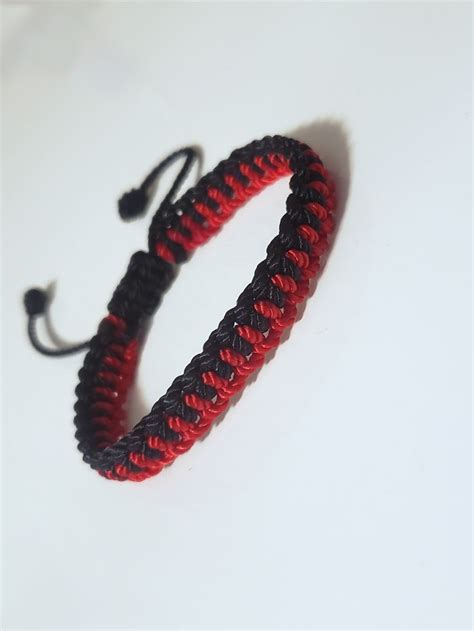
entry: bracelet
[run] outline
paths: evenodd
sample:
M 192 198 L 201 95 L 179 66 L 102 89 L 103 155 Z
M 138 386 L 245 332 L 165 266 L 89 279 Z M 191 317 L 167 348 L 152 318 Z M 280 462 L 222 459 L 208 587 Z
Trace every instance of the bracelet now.
M 254 371 L 261 367 L 268 352 L 278 345 L 283 332 L 294 322 L 298 305 L 308 294 L 310 281 L 320 270 L 329 246 L 328 239 L 333 230 L 335 202 L 334 186 L 320 159 L 307 145 L 290 138 L 275 136 L 255 141 L 235 151 L 174 203 L 173 198 L 196 158 L 195 149 L 185 148 L 172 154 L 152 171 L 139 188 L 124 195 L 118 203 L 122 219 L 131 219 L 143 213 L 149 203 L 156 179 L 167 166 L 184 156 L 185 162 L 173 185 L 152 219 L 148 239 L 148 250 L 133 253 L 126 272 L 108 304 L 108 314 L 100 323 L 97 333 L 91 340 L 66 349 L 48 349 L 40 343 L 35 329 L 37 317 L 45 311 L 48 297 L 42 289 L 31 289 L 25 295 L 29 337 L 34 347 L 43 354 L 60 356 L 87 349 L 76 390 L 75 417 L 76 437 L 85 462 L 107 479 L 140 481 L 157 474 L 204 435 Z M 162 296 L 173 280 L 177 266 L 186 260 L 193 251 L 216 233 L 241 205 L 277 179 L 290 174 L 290 191 L 277 236 L 268 245 L 266 259 L 258 264 L 252 280 L 206 341 L 200 354 L 196 355 L 144 418 L 129 432 L 124 434 L 124 404 L 134 376 L 143 328 L 158 306 Z

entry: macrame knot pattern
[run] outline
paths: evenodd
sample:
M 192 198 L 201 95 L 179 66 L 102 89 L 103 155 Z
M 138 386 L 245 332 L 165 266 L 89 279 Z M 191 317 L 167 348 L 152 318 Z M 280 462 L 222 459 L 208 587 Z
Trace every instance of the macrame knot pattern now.
M 176 201 L 175 194 L 195 158 L 195 150 L 186 148 L 172 154 L 153 170 L 140 187 L 121 199 L 118 210 L 124 218 L 134 218 L 148 203 L 148 195 L 157 176 L 172 162 L 181 157 L 187 160 L 151 222 L 148 239 L 149 252 L 135 252 L 108 305 L 108 313 L 99 326 L 97 334 L 85 345 L 88 349 L 76 388 L 75 421 L 78 446 L 86 463 L 108 479 L 140 481 L 157 474 L 208 432 L 214 421 L 224 412 L 233 396 L 243 388 L 250 375 L 262 365 L 268 352 L 277 346 L 284 331 L 295 321 L 298 304 L 308 295 L 310 282 L 319 272 L 325 259 L 334 225 L 335 197 L 334 185 L 319 156 L 307 145 L 291 138 L 273 135 L 236 150 Z M 277 235 L 268 245 L 265 258 L 257 266 L 252 279 L 206 341 L 201 352 L 193 358 L 146 415 L 129 431 L 125 430 L 125 403 L 134 377 L 143 327 L 157 308 L 179 265 L 221 229 L 239 207 L 271 183 L 284 176 L 290 176 L 290 191 Z M 34 295 L 28 302 L 31 326 L 42 304 Z M 46 354 L 66 354 L 62 351 L 47 350 L 35 339 L 36 347 Z

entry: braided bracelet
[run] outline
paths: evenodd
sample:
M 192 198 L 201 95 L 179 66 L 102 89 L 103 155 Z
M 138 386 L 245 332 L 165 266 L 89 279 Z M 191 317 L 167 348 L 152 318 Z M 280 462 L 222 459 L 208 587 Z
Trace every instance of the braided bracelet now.
M 25 295 L 25 306 L 29 317 L 28 330 L 31 342 L 38 351 L 51 356 L 60 356 L 88 348 L 76 390 L 75 417 L 76 437 L 85 462 L 108 479 L 141 481 L 158 473 L 208 431 L 213 422 L 227 407 L 232 396 L 242 389 L 251 374 L 263 364 L 266 353 L 278 345 L 283 331 L 295 321 L 297 305 L 308 295 L 310 279 L 317 275 L 328 247 L 328 238 L 333 229 L 334 187 L 319 157 L 307 145 L 289 138 L 277 136 L 263 138 L 235 151 L 174 203 L 173 198 L 196 157 L 196 152 L 189 147 L 175 152 L 153 170 L 140 187 L 124 195 L 118 203 L 121 218 L 131 219 L 146 210 L 156 177 L 170 164 L 181 157 L 187 158 L 176 180 L 151 221 L 148 240 L 148 252 L 140 251 L 132 255 L 128 268 L 108 304 L 108 314 L 100 323 L 97 334 L 88 342 L 65 349 L 48 349 L 39 342 L 35 327 L 37 317 L 46 310 L 47 295 L 41 289 L 31 289 Z M 129 432 L 124 434 L 125 402 L 135 372 L 141 331 L 158 306 L 163 293 L 171 284 L 177 265 L 185 261 L 192 252 L 217 232 L 239 207 L 270 183 L 291 174 L 289 195 L 277 235 L 268 246 L 266 259 L 258 264 L 251 282 L 206 341 L 200 354 L 196 355 L 142 420 Z

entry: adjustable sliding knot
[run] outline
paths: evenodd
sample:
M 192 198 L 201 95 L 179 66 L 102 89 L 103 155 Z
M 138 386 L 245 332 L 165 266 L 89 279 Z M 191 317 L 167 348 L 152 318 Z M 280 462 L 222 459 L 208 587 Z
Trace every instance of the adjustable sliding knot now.
M 231 400 L 245 385 L 249 377 L 263 365 L 267 353 L 279 344 L 282 334 L 296 319 L 298 306 L 309 293 L 311 279 L 317 276 L 324 262 L 334 224 L 335 194 L 331 179 L 318 156 L 306 145 L 290 138 L 267 137 L 236 150 L 175 202 L 176 193 L 196 157 L 196 150 L 188 147 L 173 153 L 152 170 L 139 187 L 124 195 L 118 203 L 121 218 L 130 219 L 144 212 L 155 181 L 163 169 L 182 156 L 186 160 L 172 186 L 152 218 L 148 236 L 148 252 L 140 251 L 134 254 L 108 305 L 109 314 L 101 321 L 97 333 L 90 341 L 71 349 L 88 348 L 76 390 L 75 416 L 76 436 L 84 461 L 108 479 L 139 481 L 157 474 L 208 432 L 213 423 L 227 408 Z M 195 250 L 214 236 L 241 206 L 268 185 L 285 176 L 290 176 L 290 193 L 277 235 L 270 243 L 250 282 L 188 365 L 131 431 L 125 429 L 127 394 L 133 382 L 141 341 L 140 332 L 147 318 L 153 315 L 174 277 L 177 265 L 188 259 Z M 40 290 L 31 290 L 25 297 L 25 306 L 29 315 L 28 331 L 34 347 L 48 355 L 68 354 L 72 350 L 57 351 L 44 348 L 37 340 L 33 325 L 46 307 L 46 298 Z
M 170 285 L 174 276 L 173 266 L 156 255 L 141 250 L 132 255 L 126 272 L 115 291 L 111 300 L 108 305 L 108 310 L 121 318 L 128 324 L 130 334 L 135 335 L 140 328 L 144 318 L 149 317 L 153 314 L 159 305 L 163 294 Z

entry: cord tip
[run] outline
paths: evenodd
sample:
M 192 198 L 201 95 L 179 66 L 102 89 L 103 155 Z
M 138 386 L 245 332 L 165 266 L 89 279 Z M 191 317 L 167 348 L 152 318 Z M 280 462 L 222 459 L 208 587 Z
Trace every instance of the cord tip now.
M 44 290 L 36 288 L 32 288 L 25 293 L 24 298 L 24 304 L 26 312 L 29 316 L 33 316 L 38 315 L 44 313 L 47 304 L 48 296 Z
M 124 220 L 131 220 L 141 215 L 145 210 L 149 200 L 147 194 L 140 188 L 138 189 L 133 189 L 122 196 L 118 203 L 119 216 Z

